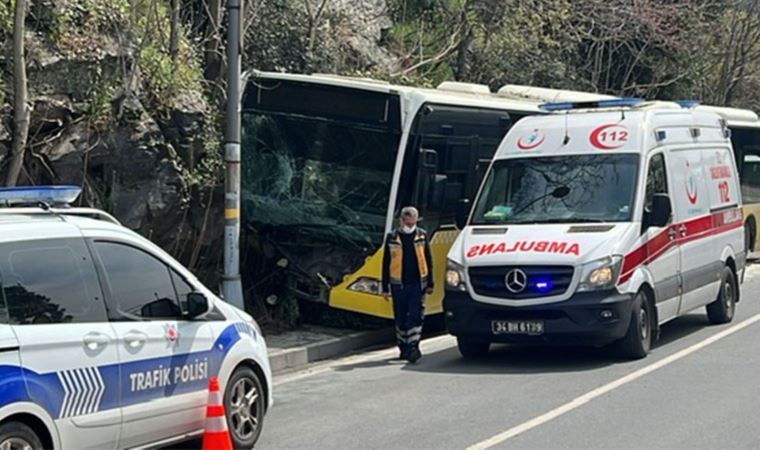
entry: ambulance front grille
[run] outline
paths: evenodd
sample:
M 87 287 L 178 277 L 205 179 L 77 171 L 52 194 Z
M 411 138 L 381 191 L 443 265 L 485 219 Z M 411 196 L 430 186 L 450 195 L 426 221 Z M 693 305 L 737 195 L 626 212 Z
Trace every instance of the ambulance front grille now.
M 474 291 L 479 295 L 490 297 L 510 299 L 527 299 L 561 295 L 567 291 L 573 279 L 574 268 L 570 266 L 527 266 L 480 266 L 470 267 L 468 273 Z M 507 275 L 514 270 L 521 270 L 525 275 L 525 288 L 518 292 L 512 292 L 507 287 Z

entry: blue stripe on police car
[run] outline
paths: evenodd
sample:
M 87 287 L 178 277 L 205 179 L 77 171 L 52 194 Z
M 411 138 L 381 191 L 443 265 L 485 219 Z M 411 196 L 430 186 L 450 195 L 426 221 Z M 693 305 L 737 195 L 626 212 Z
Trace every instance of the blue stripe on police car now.
M 223 330 L 210 350 L 95 367 L 88 367 L 41 374 L 19 366 L 0 365 L 0 408 L 21 401 L 31 401 L 41 406 L 54 418 L 68 418 L 146 402 L 154 399 L 206 389 L 209 376 L 218 373 L 224 358 L 232 347 L 241 339 L 241 334 L 255 336 L 255 330 L 248 331 L 236 324 L 232 324 Z

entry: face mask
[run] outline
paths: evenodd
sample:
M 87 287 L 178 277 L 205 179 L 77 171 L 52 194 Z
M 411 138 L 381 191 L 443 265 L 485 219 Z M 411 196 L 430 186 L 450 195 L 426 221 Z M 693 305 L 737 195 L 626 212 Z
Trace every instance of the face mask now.
M 416 225 L 413 226 L 409 226 L 406 225 L 402 226 L 402 232 L 406 234 L 410 234 L 414 232 L 416 229 Z

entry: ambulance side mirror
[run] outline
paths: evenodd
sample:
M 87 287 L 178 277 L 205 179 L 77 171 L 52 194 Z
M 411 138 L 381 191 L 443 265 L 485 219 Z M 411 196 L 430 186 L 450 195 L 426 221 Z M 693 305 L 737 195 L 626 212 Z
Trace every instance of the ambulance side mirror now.
M 458 229 L 461 230 L 466 226 L 469 215 L 470 209 L 470 203 L 469 199 L 461 199 L 458 203 L 456 208 L 455 219 L 455 224 Z
M 199 292 L 192 292 L 187 295 L 187 315 L 188 319 L 194 319 L 206 314 L 210 312 L 210 304 L 208 300 L 205 295 Z
M 667 194 L 658 193 L 653 195 L 652 209 L 649 215 L 648 226 L 660 227 L 664 227 L 670 223 L 672 212 L 671 200 Z

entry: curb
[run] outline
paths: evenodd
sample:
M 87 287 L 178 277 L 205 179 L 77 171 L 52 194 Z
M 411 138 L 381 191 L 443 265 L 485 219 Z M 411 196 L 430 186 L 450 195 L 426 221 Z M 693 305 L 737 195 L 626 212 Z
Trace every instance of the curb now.
M 269 354 L 269 360 L 272 372 L 276 374 L 302 367 L 310 363 L 346 354 L 359 349 L 385 343 L 393 343 L 395 339 L 395 334 L 392 328 L 359 332 L 303 346 L 275 351 Z

